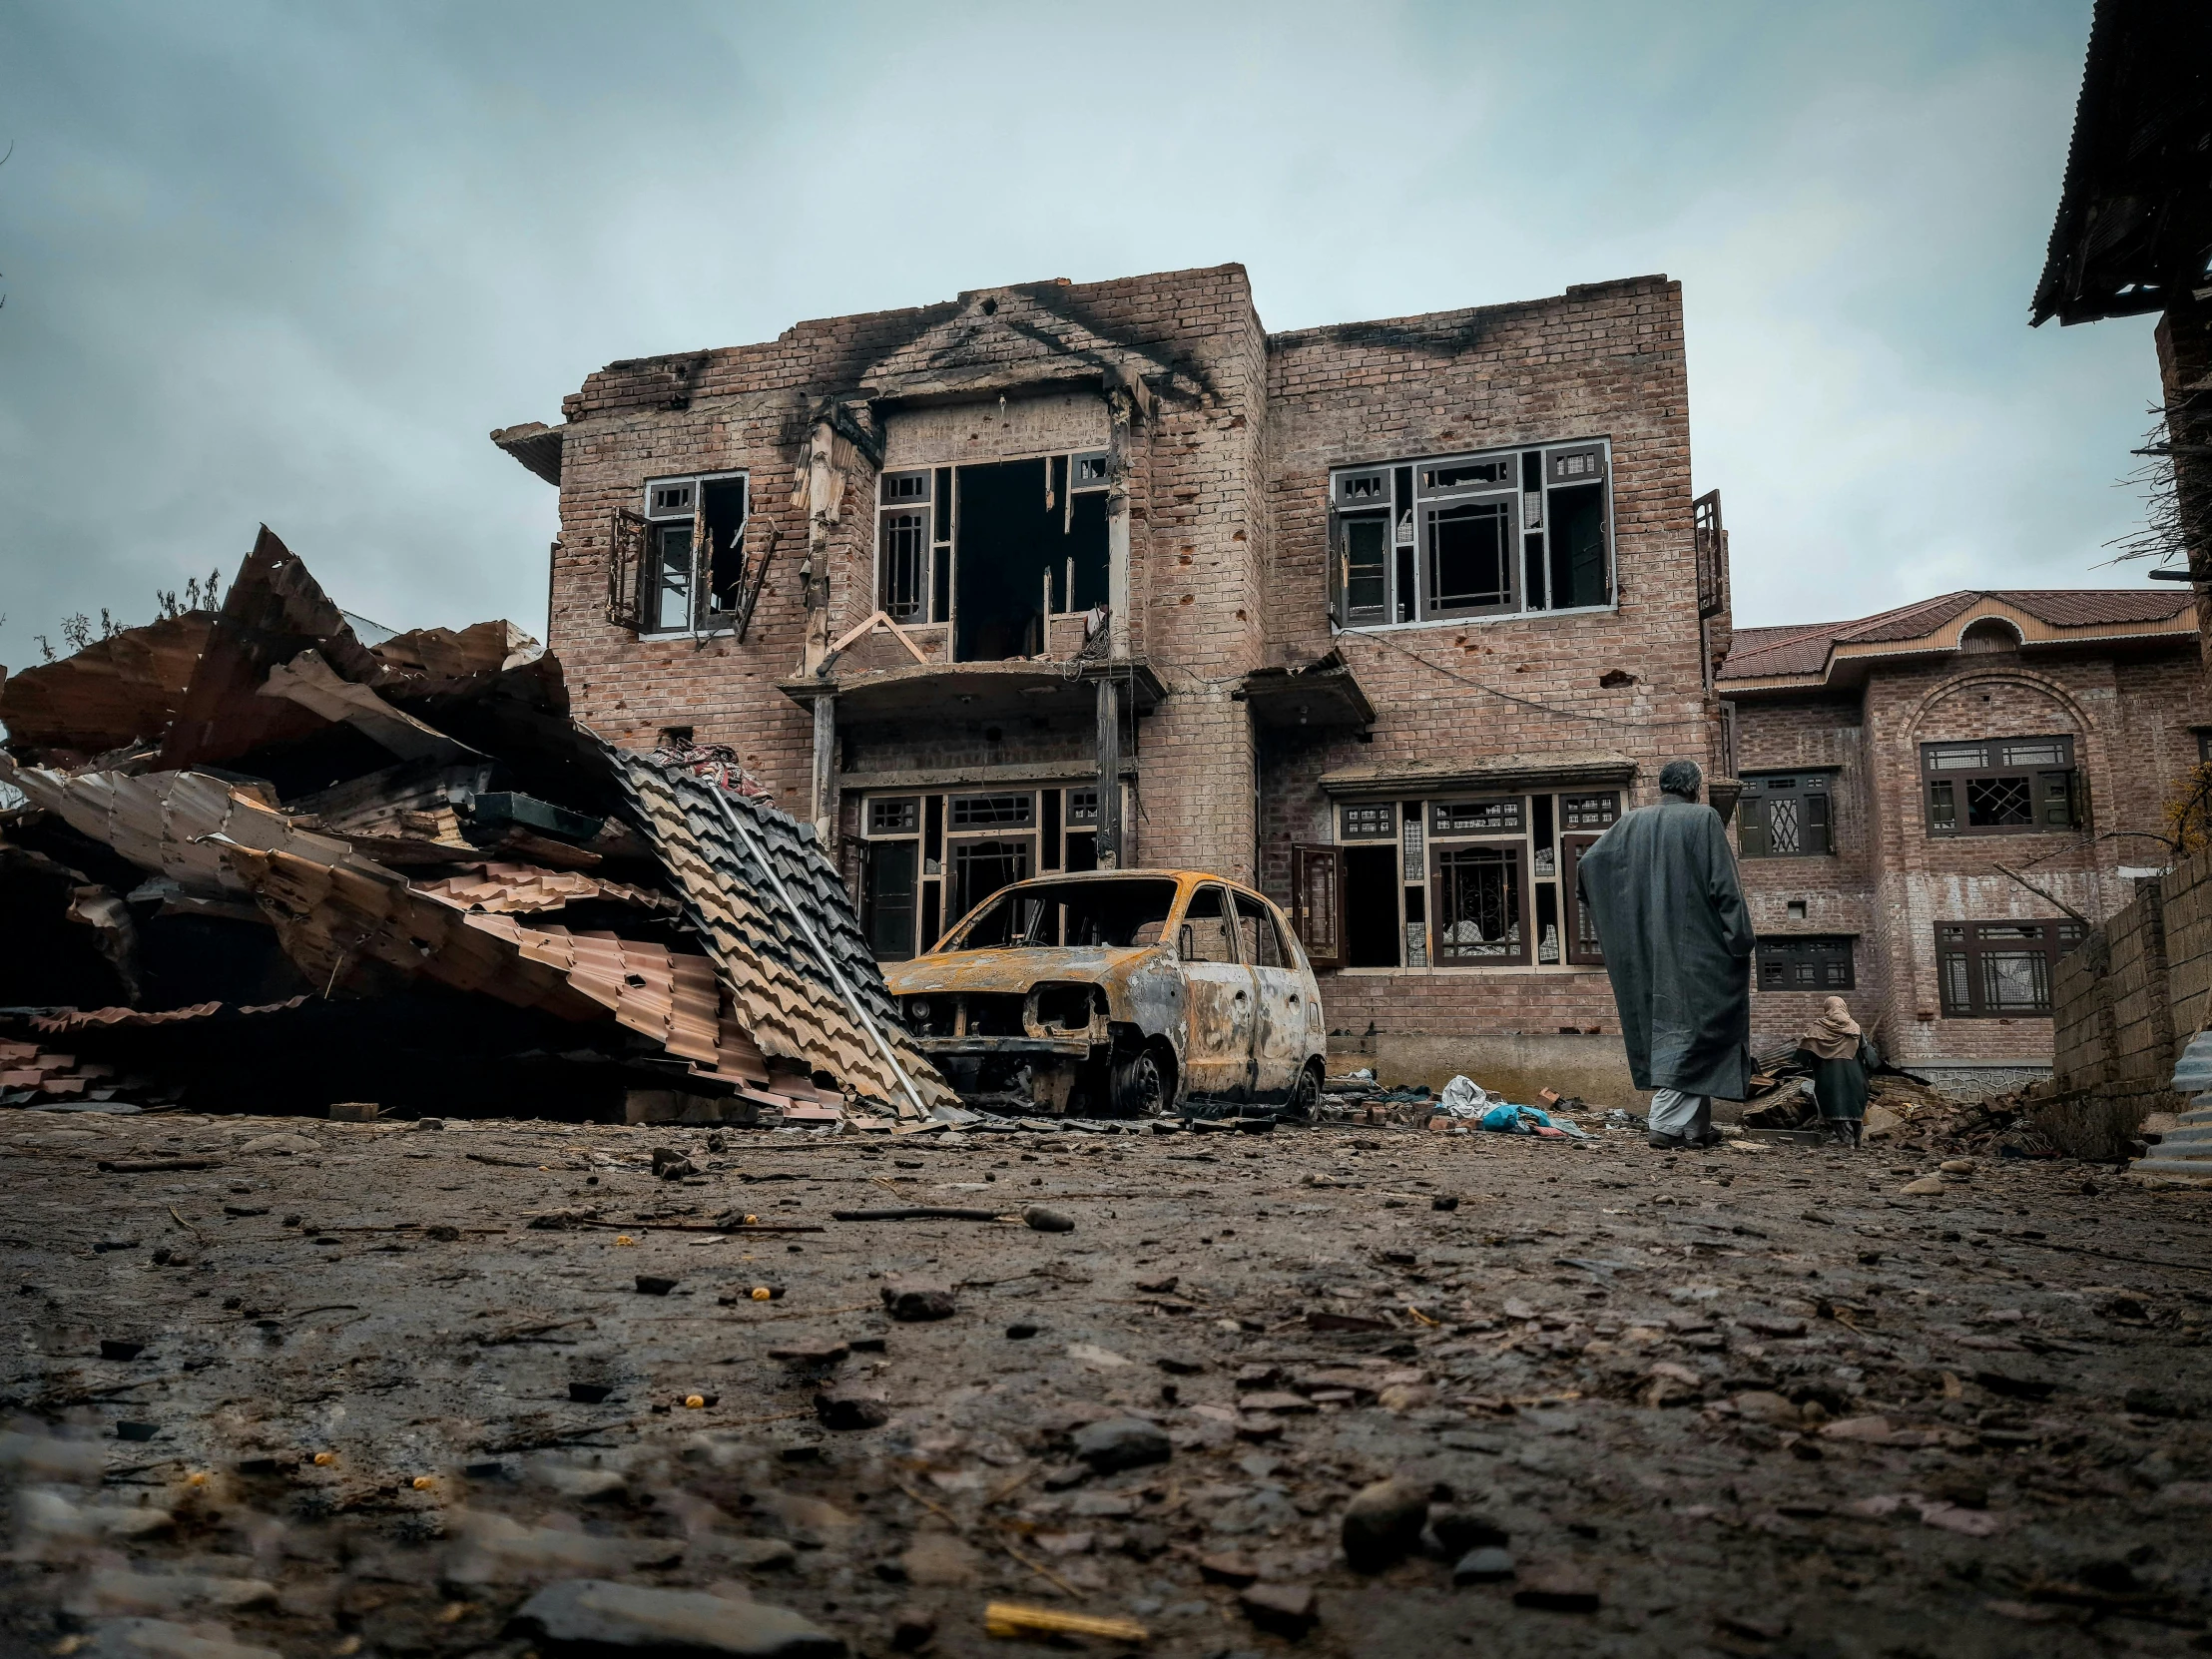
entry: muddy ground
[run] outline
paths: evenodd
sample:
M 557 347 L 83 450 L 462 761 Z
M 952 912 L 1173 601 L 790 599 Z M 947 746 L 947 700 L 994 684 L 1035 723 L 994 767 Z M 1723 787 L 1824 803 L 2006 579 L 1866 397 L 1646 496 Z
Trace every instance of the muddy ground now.
M 541 1587 L 580 1578 L 715 1591 L 732 1632 L 784 1652 L 755 1602 L 793 1609 L 860 1654 L 1036 1651 L 1037 1638 L 984 1635 L 992 1600 L 1138 1621 L 1152 1653 L 2010 1655 L 2206 1651 L 2212 1606 L 2211 1248 L 2205 1195 L 2143 1192 L 2079 1164 L 1986 1160 L 1938 1194 L 1903 1195 L 1931 1159 L 1794 1147 L 1667 1156 L 1620 1132 L 1587 1144 L 1370 1131 L 959 1134 L 825 1142 L 794 1133 L 477 1122 L 440 1129 L 249 1118 L 12 1114 L 0 1122 L 8 1315 L 0 1475 L 13 1487 L 12 1550 L 0 1572 L 0 1647 L 13 1654 L 193 1653 L 180 1632 L 293 1656 L 557 1651 L 512 1616 Z M 1347 1564 L 1340 1528 L 1355 1493 L 1397 1476 L 1375 1532 L 1386 1557 L 1434 1501 L 1427 1545 L 1363 1573 Z M 833 1209 L 940 1204 L 1009 1213 L 1035 1202 L 1074 1218 L 1072 1233 L 986 1221 L 833 1221 Z M 951 1317 L 912 1324 L 885 1317 L 884 1286 L 952 1287 Z M 1514 1575 L 1454 1586 L 1454 1558 L 1502 1532 Z M 1075 1446 L 1161 1453 L 1167 1460 L 1090 1473 Z M 692 1233 L 731 1213 L 822 1232 Z M 688 1153 L 698 1174 L 658 1180 L 654 1147 Z M 204 1169 L 101 1169 L 201 1159 Z

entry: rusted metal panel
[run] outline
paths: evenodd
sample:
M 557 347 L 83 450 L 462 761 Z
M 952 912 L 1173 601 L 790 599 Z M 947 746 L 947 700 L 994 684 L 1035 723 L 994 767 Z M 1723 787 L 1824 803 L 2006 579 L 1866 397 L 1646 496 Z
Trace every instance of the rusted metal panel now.
M 159 765 L 174 770 L 196 762 L 220 762 L 280 739 L 307 735 L 325 724 L 320 717 L 283 700 L 257 695 L 272 668 L 314 648 L 343 678 L 365 684 L 376 680 L 380 665 L 302 564 L 266 525 L 228 593 L 163 746 Z
M 175 718 L 215 622 L 213 612 L 195 611 L 117 633 L 57 662 L 24 670 L 0 682 L 0 723 L 7 727 L 9 745 L 20 755 L 76 764 L 129 745 L 157 743 Z

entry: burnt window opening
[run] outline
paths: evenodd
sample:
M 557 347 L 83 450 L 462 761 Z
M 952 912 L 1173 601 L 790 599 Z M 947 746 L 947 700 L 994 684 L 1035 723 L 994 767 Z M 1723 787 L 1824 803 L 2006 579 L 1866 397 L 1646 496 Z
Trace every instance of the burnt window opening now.
M 1027 793 L 952 797 L 950 801 L 950 823 L 954 830 L 1024 826 L 1032 822 L 1034 797 Z
M 1744 858 L 1827 855 L 1833 852 L 1832 774 L 1822 771 L 1746 776 L 1736 814 L 1741 854 Z
M 1108 575 L 1105 490 L 1068 488 L 1068 456 L 955 468 L 955 523 L 952 556 L 955 661 L 992 661 L 1045 655 L 1049 649 L 1048 627 L 1051 616 L 1076 614 L 1106 603 Z
M 1331 480 L 1331 603 L 1337 625 L 1347 628 L 1609 606 L 1613 598 L 1609 447 L 1603 440 L 1339 471 Z
M 1015 839 L 997 838 L 960 839 L 952 842 L 951 871 L 954 913 L 963 915 L 998 889 L 1029 877 L 1033 869 L 1033 843 L 1027 836 Z
M 1923 744 L 1922 755 L 1928 832 L 1932 835 L 2042 832 L 2087 828 L 2089 813 L 2085 780 L 2075 766 L 2074 744 L 2070 735 Z
M 918 801 L 914 798 L 872 799 L 867 805 L 868 834 L 873 835 L 905 833 L 914 831 L 918 827 Z
M 1757 981 L 1760 991 L 1806 991 L 1827 992 L 1855 989 L 1853 938 L 1845 935 L 1808 935 L 1758 940 L 1756 953 Z
M 610 581 L 610 616 L 642 633 L 665 634 L 711 631 L 733 623 L 742 601 L 746 574 L 745 534 L 749 510 L 748 480 L 743 472 L 647 480 L 642 520 L 630 518 L 631 531 L 618 519 Z M 634 557 L 635 571 L 621 568 Z
M 878 485 L 876 603 L 900 624 L 952 624 L 953 661 L 989 661 L 1049 655 L 1053 618 L 1085 613 L 1106 603 L 1108 586 L 1106 507 L 1111 464 L 1104 450 L 985 464 L 901 470 L 883 473 Z
M 2070 921 L 1972 921 L 1936 923 L 1940 1004 L 1945 1018 L 2046 1017 L 2052 1010 L 2051 986 L 2057 962 L 2080 943 L 2086 930 L 2078 923 Z
M 1294 920 L 1316 966 L 1328 968 L 1584 968 L 1604 965 L 1594 921 L 1577 890 L 1579 859 L 1621 816 L 1621 792 L 1583 789 L 1512 797 L 1337 803 L 1335 843 L 1293 847 Z
M 1088 871 L 1096 868 L 1097 787 L 1047 787 L 987 793 L 927 792 L 862 797 L 857 806 L 858 846 L 863 848 L 859 886 L 862 929 L 879 960 L 892 960 L 933 949 L 946 930 L 1005 883 L 1047 870 Z M 894 843 L 909 851 L 877 854 L 872 848 Z
M 695 739 L 695 728 L 688 726 L 671 726 L 659 729 L 656 739 L 656 748 L 666 751 L 685 751 L 693 747 Z

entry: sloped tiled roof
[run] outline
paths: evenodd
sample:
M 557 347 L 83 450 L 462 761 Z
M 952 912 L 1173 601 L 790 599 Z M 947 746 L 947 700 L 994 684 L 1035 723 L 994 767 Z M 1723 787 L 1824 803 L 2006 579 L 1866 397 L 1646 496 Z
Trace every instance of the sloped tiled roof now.
M 720 970 L 738 1021 L 767 1056 L 800 1060 L 913 1116 L 957 1101 L 953 1091 L 905 1031 L 835 869 L 815 840 L 813 830 L 760 801 L 721 789 L 688 770 L 631 752 L 608 750 L 635 819 L 685 902 L 686 917 Z
M 2176 634 L 2193 630 L 2194 595 L 2185 587 L 2174 590 L 1960 590 L 1853 621 L 1777 627 L 1741 628 L 1734 631 L 1729 655 L 1718 676 L 1721 683 L 1823 676 L 1837 650 L 1848 647 L 1910 647 L 1921 641 L 1930 652 L 1955 648 L 1948 627 L 1971 610 L 2010 611 L 2042 624 L 2058 636 L 2118 626 L 2140 632 L 2146 624 L 2177 622 Z

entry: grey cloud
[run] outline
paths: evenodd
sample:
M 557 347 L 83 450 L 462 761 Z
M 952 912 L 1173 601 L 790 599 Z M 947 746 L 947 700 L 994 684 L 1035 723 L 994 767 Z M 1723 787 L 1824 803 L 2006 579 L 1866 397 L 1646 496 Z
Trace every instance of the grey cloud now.
M 587 371 L 612 357 L 769 337 L 802 317 L 923 302 L 988 282 L 1244 262 L 1274 328 L 1524 297 L 1579 281 L 1664 269 L 1687 282 L 1697 479 L 1726 493 L 1745 623 L 1859 613 L 1940 586 L 2132 584 L 2134 574 L 2093 568 L 2136 509 L 2113 487 L 2156 386 L 2145 324 L 2028 332 L 2023 312 L 2054 203 L 2089 7 L 2075 2 L 1969 9 L 1583 6 L 971 8 L 505 5 L 308 8 L 185 1 L 158 6 L 0 6 L 0 132 L 17 144 L 0 180 L 0 661 L 22 666 L 69 611 L 149 615 L 154 590 L 240 557 L 265 518 L 306 556 L 348 608 L 399 625 L 506 615 L 540 628 L 554 494 L 484 442 L 490 426 L 548 417 Z

